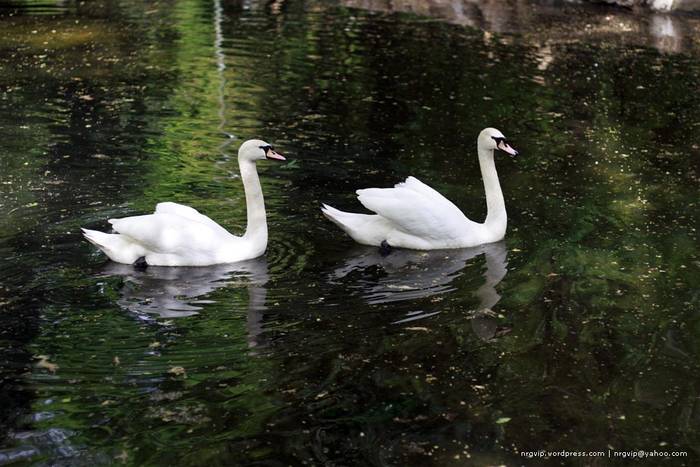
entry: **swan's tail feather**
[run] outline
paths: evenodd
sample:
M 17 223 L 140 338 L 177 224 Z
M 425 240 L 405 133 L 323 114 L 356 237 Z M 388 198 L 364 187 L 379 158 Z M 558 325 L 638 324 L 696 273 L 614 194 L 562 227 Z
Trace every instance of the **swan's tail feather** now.
M 108 234 L 98 231 L 81 228 L 84 237 L 91 243 L 99 248 L 101 248 L 106 243 L 105 240 Z
M 324 203 L 322 206 L 321 210 L 324 216 L 341 227 L 344 227 L 340 221 L 344 214 L 350 214 L 339 210 L 331 206 Z
M 84 237 L 91 243 L 96 246 L 108 256 L 113 261 L 126 264 L 133 264 L 140 256 L 145 256 L 146 252 L 144 248 L 130 240 L 129 238 L 119 234 L 108 234 L 103 232 L 81 228 Z
M 332 207 L 324 203 L 321 210 L 324 216 L 330 220 L 351 235 L 350 230 L 352 230 L 354 216 L 362 216 L 359 214 L 345 212 Z
M 321 211 L 324 215 L 343 230 L 352 238 L 359 243 L 372 246 L 379 246 L 386 237 L 391 227 L 387 220 L 377 215 L 372 215 L 344 212 L 323 203 Z

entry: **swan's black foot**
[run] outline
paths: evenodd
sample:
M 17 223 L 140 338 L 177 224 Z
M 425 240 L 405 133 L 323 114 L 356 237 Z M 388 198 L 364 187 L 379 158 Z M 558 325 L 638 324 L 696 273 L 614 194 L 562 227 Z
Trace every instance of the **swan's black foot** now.
M 386 240 L 383 240 L 380 245 L 379 250 L 380 255 L 383 257 L 387 256 L 391 253 L 393 249 L 388 243 Z
M 142 256 L 137 259 L 133 264 L 134 269 L 142 271 L 147 269 L 148 267 L 145 256 Z

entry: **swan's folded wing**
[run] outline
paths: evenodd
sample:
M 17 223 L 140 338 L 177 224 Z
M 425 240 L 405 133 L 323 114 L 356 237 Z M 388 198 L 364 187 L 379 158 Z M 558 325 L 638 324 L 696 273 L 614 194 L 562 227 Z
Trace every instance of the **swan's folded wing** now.
M 172 214 L 180 216 L 193 221 L 199 222 L 210 227 L 215 231 L 220 231 L 228 233 L 224 228 L 207 216 L 200 213 L 195 209 L 187 206 L 172 202 L 162 202 L 156 205 L 155 214 Z
M 149 215 L 137 216 L 118 219 L 110 219 L 109 222 L 115 231 L 132 239 L 145 247 L 150 251 L 158 253 L 178 254 L 200 250 L 205 251 L 211 250 L 212 245 L 216 245 L 225 240 L 229 234 L 224 235 L 210 226 L 194 220 L 188 219 L 183 216 L 167 213 L 157 213 Z
M 432 197 L 436 199 L 441 199 L 453 206 L 455 209 L 459 210 L 457 207 L 437 191 L 419 180 L 412 176 L 408 176 L 404 182 L 399 183 L 395 185 L 395 188 L 406 188 L 428 197 Z
M 425 239 L 457 239 L 464 235 L 467 225 L 471 223 L 457 207 L 438 192 L 410 176 L 404 183 L 398 184 L 393 188 L 380 189 L 372 188 L 357 191 L 359 201 L 367 208 L 392 222 L 398 228 L 404 232 Z

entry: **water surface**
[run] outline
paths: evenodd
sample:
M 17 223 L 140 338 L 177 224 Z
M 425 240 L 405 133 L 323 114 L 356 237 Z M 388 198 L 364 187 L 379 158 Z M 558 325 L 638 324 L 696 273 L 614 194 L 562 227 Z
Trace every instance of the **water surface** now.
M 697 211 L 700 140 L 700 59 L 697 17 L 643 15 L 622 10 L 507 2 L 497 6 L 421 10 L 417 2 L 308 1 L 144 2 L 101 0 L 93 2 L 9 2 L 0 12 L 0 307 L 0 461 L 74 465 L 125 464 L 372 465 L 518 465 L 531 463 L 519 453 L 534 450 L 683 450 L 690 456 L 657 462 L 692 465 L 700 447 L 700 334 Z M 522 156 L 496 160 L 510 218 L 505 241 L 466 251 L 397 252 L 387 257 L 355 244 L 319 214 L 321 201 L 347 210 L 360 209 L 353 190 L 370 186 L 390 186 L 411 174 L 440 190 L 477 221 L 486 215 L 474 138 L 485 125 L 502 129 Z M 262 137 L 288 156 L 288 164 L 259 163 L 268 212 L 270 243 L 265 257 L 236 265 L 139 271 L 113 264 L 79 237 L 79 226 L 106 230 L 108 218 L 149 212 L 159 200 L 191 204 L 237 234 L 245 228 L 245 206 L 235 155 L 241 140 Z

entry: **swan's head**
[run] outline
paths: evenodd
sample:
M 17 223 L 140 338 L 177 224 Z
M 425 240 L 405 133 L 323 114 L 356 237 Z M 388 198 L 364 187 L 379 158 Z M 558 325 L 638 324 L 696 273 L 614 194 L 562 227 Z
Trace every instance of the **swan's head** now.
M 478 147 L 487 150 L 500 150 L 512 156 L 516 156 L 519 153 L 509 145 L 505 136 L 498 130 L 494 128 L 487 128 L 482 130 L 478 138 Z
M 238 155 L 239 160 L 246 160 L 254 162 L 258 160 L 268 159 L 281 160 L 286 160 L 285 157 L 275 151 L 272 145 L 261 140 L 257 139 L 252 139 L 244 142 L 239 148 Z

